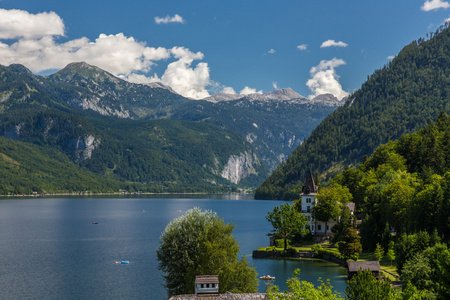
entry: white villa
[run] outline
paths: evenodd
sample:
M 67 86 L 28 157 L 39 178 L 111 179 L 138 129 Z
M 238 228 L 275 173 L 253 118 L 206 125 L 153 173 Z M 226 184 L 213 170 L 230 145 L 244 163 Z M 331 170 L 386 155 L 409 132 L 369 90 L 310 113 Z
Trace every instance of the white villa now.
M 318 189 L 314 182 L 314 178 L 310 169 L 306 179 L 305 184 L 302 189 L 301 198 L 301 212 L 308 217 L 310 231 L 312 235 L 320 236 L 321 235 L 332 235 L 331 228 L 336 224 L 338 220 L 334 219 L 329 220 L 325 226 L 325 222 L 319 221 L 314 219 L 312 213 L 313 208 L 317 201 L 317 197 Z M 347 205 L 352 213 L 353 214 L 355 207 L 355 203 L 348 203 Z

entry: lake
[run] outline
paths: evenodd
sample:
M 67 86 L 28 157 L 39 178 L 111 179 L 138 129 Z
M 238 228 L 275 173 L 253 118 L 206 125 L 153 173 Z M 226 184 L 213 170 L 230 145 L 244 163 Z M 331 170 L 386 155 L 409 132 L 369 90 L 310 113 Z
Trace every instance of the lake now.
M 168 299 L 163 279 L 157 267 L 156 250 L 159 245 L 159 238 L 166 225 L 173 219 L 180 216 L 193 207 L 213 210 L 228 223 L 236 224 L 234 234 L 240 245 L 241 255 L 245 255 L 260 275 L 270 274 L 277 277 L 274 283 L 284 290 L 286 281 L 297 267 L 301 269 L 301 279 L 317 283 L 318 278 L 329 279 L 336 290 L 343 294 L 346 286 L 346 270 L 334 264 L 319 260 L 296 260 L 252 259 L 251 252 L 259 247 L 267 246 L 269 241 L 267 234 L 272 228 L 265 218 L 267 212 L 284 202 L 276 201 L 254 201 L 249 196 L 235 195 L 142 195 L 138 197 L 85 197 L 13 199 L 0 200 L 0 271 L 1 299 Z M 261 281 L 259 291 L 264 292 L 265 283 Z M 130 264 L 117 264 L 124 259 Z

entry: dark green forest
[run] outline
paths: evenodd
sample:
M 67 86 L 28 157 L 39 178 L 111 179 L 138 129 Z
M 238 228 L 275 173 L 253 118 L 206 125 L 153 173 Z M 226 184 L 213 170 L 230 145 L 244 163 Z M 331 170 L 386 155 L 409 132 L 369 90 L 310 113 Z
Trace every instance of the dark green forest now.
M 379 145 L 398 138 L 404 134 L 414 132 L 436 119 L 441 111 L 450 112 L 450 29 L 447 24 L 431 35 L 430 40 L 420 39 L 408 45 L 389 63 L 371 75 L 359 90 L 350 95 L 347 103 L 325 118 L 304 143 L 295 150 L 285 163 L 281 164 L 256 191 L 255 199 L 297 199 L 309 168 L 319 172 L 327 179 L 343 170 L 345 165 L 357 165 Z
M 389 250 L 390 245 L 394 245 L 397 271 L 406 288 L 410 283 L 421 292 L 423 297 L 418 299 L 447 299 L 450 295 L 450 253 L 448 246 L 450 239 L 450 117 L 442 112 L 435 122 L 431 122 L 425 127 L 414 133 L 404 135 L 396 141 L 392 141 L 380 146 L 356 168 L 347 168 L 340 174 L 331 179 L 332 185 L 348 188 L 356 205 L 357 215 L 363 218 L 360 227 L 361 244 L 364 250 L 372 252 L 381 245 L 383 253 Z
M 377 242 L 388 245 L 382 238 L 386 227 L 394 228 L 398 235 L 405 233 L 409 234 L 422 231 L 432 234 L 436 231 L 447 243 L 450 239 L 450 117 L 442 112 L 436 122 L 432 122 L 424 128 L 416 132 L 402 136 L 396 141 L 391 141 L 375 149 L 374 153 L 356 168 L 346 168 L 343 173 L 334 177 L 332 181 L 348 188 L 352 195 L 358 212 L 365 214 L 361 230 L 363 246 L 367 249 L 373 251 Z
M 0 115 L 0 133 L 2 140 L 1 162 L 2 184 L 0 188 L 0 194 L 29 194 L 33 192 L 46 193 L 92 191 L 93 192 L 117 192 L 121 189 L 129 191 L 160 192 L 223 192 L 236 191 L 238 186 L 220 176 L 220 171 L 227 163 L 230 156 L 248 152 L 254 159 L 255 172 L 239 183 L 247 186 L 256 185 L 268 171 L 250 145 L 237 133 L 220 129 L 213 125 L 197 122 L 165 120 L 142 121 L 110 118 L 87 113 L 69 114 L 55 109 L 31 109 L 13 110 Z

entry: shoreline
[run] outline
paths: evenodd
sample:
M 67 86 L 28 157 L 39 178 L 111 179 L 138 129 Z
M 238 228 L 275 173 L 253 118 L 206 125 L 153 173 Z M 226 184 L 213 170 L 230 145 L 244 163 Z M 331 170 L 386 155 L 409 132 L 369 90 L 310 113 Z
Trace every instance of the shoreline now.
M 70 193 L 43 193 L 27 194 L 5 195 L 0 195 L 0 199 L 11 198 L 17 198 L 21 197 L 26 198 L 51 197 L 62 196 L 128 196 L 151 195 L 236 195 L 249 196 L 253 194 L 248 194 L 235 192 L 223 193 L 199 192 L 164 192 L 160 193 L 152 192 L 72 192 Z
M 281 252 L 273 251 L 268 251 L 254 250 L 252 254 L 252 258 L 257 259 L 262 258 L 277 259 L 281 258 L 288 259 L 317 259 L 324 260 L 338 264 L 345 268 L 348 262 L 328 254 L 319 254 L 314 252 L 300 251 L 296 252 L 293 256 L 283 256 Z
M 292 256 L 283 256 L 282 252 L 274 251 L 254 250 L 252 254 L 252 259 L 278 259 L 301 260 L 322 260 L 330 262 L 338 265 L 348 270 L 348 265 L 347 261 L 341 259 L 329 254 L 320 254 L 315 252 L 309 251 L 298 251 Z M 392 280 L 391 286 L 397 286 L 400 279 L 398 275 L 392 272 L 385 269 L 381 268 L 381 271 L 388 274 L 392 276 L 396 280 Z

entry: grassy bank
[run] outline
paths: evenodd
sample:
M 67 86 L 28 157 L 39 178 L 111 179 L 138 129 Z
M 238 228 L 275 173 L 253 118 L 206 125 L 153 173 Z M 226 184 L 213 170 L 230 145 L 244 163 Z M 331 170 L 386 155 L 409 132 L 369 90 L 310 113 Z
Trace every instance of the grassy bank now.
M 320 244 L 297 245 L 289 246 L 289 251 L 294 252 L 315 252 L 321 254 L 328 254 L 340 258 L 341 257 L 337 247 L 333 243 L 328 242 Z M 396 268 L 396 261 L 390 261 L 384 257 L 380 262 L 381 269 L 388 271 L 394 275 L 398 276 Z M 374 252 L 364 252 L 359 255 L 358 261 L 370 261 L 375 260 Z M 257 249 L 257 251 L 275 252 L 284 253 L 284 247 L 268 246 L 270 247 L 262 247 Z M 386 278 L 388 278 L 392 281 L 396 281 L 399 279 L 386 272 L 383 272 Z M 316 245 L 321 245 L 321 250 L 317 251 L 318 250 L 314 251 Z

